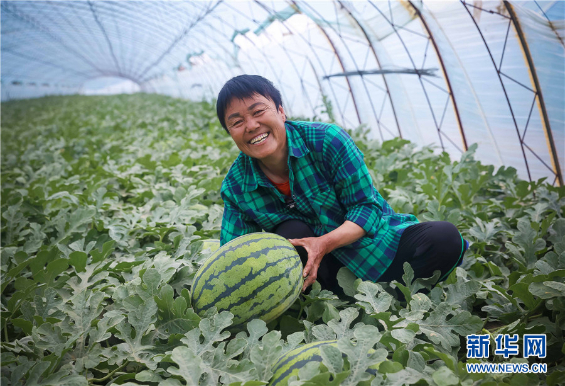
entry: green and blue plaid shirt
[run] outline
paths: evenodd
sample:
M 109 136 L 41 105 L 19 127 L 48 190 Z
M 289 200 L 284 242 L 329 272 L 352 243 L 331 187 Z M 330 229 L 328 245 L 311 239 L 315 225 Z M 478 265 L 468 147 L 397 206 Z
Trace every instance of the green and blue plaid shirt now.
M 278 224 L 290 219 L 297 219 L 306 223 L 318 237 L 327 234 L 340 226 L 347 220 L 354 222 L 365 230 L 368 234 L 351 244 L 337 249 L 331 252 L 358 277 L 365 280 L 376 281 L 389 266 L 395 256 L 401 235 L 405 228 L 419 222 L 415 216 L 395 213 L 374 187 L 362 154 L 346 131 L 334 124 L 286 121 L 286 129 L 289 153 L 288 157 L 289 175 L 292 198 L 295 204 L 292 208 L 285 202 L 285 196 L 278 191 L 259 168 L 256 160 L 242 153 L 236 159 L 223 182 L 221 192 L 224 203 L 224 210 L 220 241 L 222 245 L 237 237 L 262 230 L 273 233 Z

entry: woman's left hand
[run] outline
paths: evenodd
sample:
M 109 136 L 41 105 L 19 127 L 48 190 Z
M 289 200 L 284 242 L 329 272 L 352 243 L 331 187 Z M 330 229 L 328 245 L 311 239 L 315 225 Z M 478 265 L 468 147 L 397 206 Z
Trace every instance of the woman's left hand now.
M 303 277 L 305 277 L 304 284 L 302 289 L 303 293 L 311 284 L 313 284 L 317 277 L 317 272 L 323 257 L 328 253 L 332 251 L 327 251 L 327 243 L 320 237 L 306 237 L 308 238 L 296 239 L 289 239 L 292 245 L 304 247 L 308 254 L 308 259 L 305 267 L 303 271 Z

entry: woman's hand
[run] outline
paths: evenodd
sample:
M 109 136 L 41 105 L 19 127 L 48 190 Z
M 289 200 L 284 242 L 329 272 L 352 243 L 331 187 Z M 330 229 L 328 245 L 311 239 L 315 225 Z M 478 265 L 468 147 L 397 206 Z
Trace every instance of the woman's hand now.
M 315 281 L 317 277 L 317 272 L 323 257 L 327 254 L 338 248 L 349 244 L 359 239 L 366 234 L 365 230 L 357 224 L 347 220 L 342 225 L 331 232 L 318 237 L 311 237 L 299 239 L 288 239 L 291 244 L 295 246 L 300 246 L 304 247 L 308 254 L 308 260 L 303 272 L 303 276 L 308 278 L 304 280 L 303 291 Z
M 304 247 L 308 254 L 308 259 L 305 267 L 303 271 L 303 277 L 305 277 L 304 284 L 302 289 L 303 293 L 316 279 L 318 270 L 323 257 L 328 253 L 331 252 L 327 247 L 326 241 L 321 237 L 307 237 L 309 238 L 295 239 L 289 239 L 292 245 Z

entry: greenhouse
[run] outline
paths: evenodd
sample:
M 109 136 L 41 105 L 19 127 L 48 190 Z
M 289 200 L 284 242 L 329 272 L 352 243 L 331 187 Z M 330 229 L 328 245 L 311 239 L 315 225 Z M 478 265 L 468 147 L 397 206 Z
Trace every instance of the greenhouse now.
M 1 385 L 293 385 L 564 385 L 565 379 L 565 2 L 480 0 L 238 1 L 1 1 Z M 387 281 L 387 266 L 372 277 L 343 251 L 363 248 L 374 239 L 389 240 L 391 251 L 402 250 L 390 234 L 368 231 L 368 222 L 398 226 L 396 213 L 419 225 L 449 222 L 459 230 L 458 261 L 421 277 L 417 261 L 401 263 L 402 275 Z M 315 265 L 332 257 L 341 264 L 332 289 L 310 268 L 312 251 L 275 231 L 283 218 L 310 220 L 317 240 L 351 223 L 365 233 L 323 252 Z M 264 141 L 288 157 L 287 196 L 257 151 L 241 142 L 230 120 L 259 97 L 266 101 L 268 118 L 243 114 L 247 132 L 252 124 L 283 128 L 283 140 L 267 131 Z M 241 193 L 235 210 L 227 186 L 244 158 L 263 188 L 268 189 L 285 204 L 284 216 L 273 215 L 275 205 L 252 194 L 249 175 L 232 191 Z M 224 109 L 222 94 L 234 79 L 267 79 L 280 93 L 280 104 L 270 91 L 228 95 Z M 312 166 L 303 179 L 293 177 L 292 162 L 318 159 L 331 172 L 349 155 L 355 162 L 342 167 L 352 179 Z M 282 256 L 284 249 L 300 264 L 280 275 L 275 289 L 274 277 L 255 285 Z M 348 210 L 362 190 L 378 198 L 378 214 Z M 312 182 L 321 186 L 302 201 L 293 194 Z M 298 134 L 313 129 L 327 136 L 319 143 Z M 299 282 L 283 295 L 284 284 L 294 274 Z M 222 294 L 213 304 L 205 290 Z M 321 212 L 299 212 L 310 203 Z M 333 196 L 335 212 L 323 212 Z M 331 148 L 346 143 L 351 154 Z M 267 213 L 255 218 L 254 204 Z

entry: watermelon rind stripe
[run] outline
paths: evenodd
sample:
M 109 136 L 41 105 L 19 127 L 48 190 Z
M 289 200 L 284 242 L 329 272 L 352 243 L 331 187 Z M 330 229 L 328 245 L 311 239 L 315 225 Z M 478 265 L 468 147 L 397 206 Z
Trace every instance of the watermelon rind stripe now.
M 260 314 L 258 316 L 267 323 L 275 319 L 279 315 L 285 311 L 295 302 L 299 295 L 303 284 L 302 280 L 299 286 L 297 286 L 293 294 L 286 299 L 282 304 L 276 305 L 269 309 L 264 311 Z
M 237 331 L 249 320 L 259 318 L 267 323 L 277 318 L 293 304 L 299 296 L 303 281 L 302 274 L 302 263 L 293 245 L 285 238 L 275 234 L 260 232 L 241 236 L 231 241 L 214 252 L 202 265 L 193 279 L 191 303 L 195 312 L 201 316 L 215 306 L 219 311 L 228 310 L 235 316 L 230 330 Z
M 320 346 L 327 345 L 335 345 L 337 348 L 337 340 L 330 340 L 311 343 L 299 347 L 285 354 L 278 359 L 273 366 L 273 376 L 268 386 L 284 386 L 288 385 L 288 379 L 296 369 L 296 372 L 306 364 L 311 361 L 315 361 L 322 362 L 322 357 L 318 354 Z M 378 372 L 378 368 L 381 362 L 380 362 L 370 367 L 365 371 L 375 376 Z M 342 358 L 347 358 L 346 354 L 342 352 Z M 368 355 L 374 351 L 373 349 L 369 350 Z
M 229 244 L 229 248 L 223 249 L 226 245 L 218 250 L 211 256 L 206 261 L 200 268 L 197 273 L 197 275 L 194 279 L 195 281 L 206 274 L 211 266 L 215 263 L 218 255 L 222 254 L 226 255 L 231 252 L 241 249 L 243 242 L 245 246 L 252 246 L 253 243 L 260 242 L 258 250 L 254 251 L 250 251 L 250 253 L 255 253 L 275 247 L 284 248 L 295 251 L 294 247 L 272 244 L 266 244 L 265 241 L 270 241 L 269 238 L 273 241 L 284 241 L 288 243 L 288 241 L 281 236 L 277 237 L 265 237 L 263 233 L 255 233 L 250 236 L 256 235 L 258 236 L 245 238 L 245 236 L 241 236 L 233 240 Z M 249 256 L 243 257 L 241 258 L 244 259 Z
M 244 262 L 248 259 L 258 258 L 267 253 L 264 248 L 258 251 L 252 252 L 248 255 L 237 258 L 234 260 L 221 271 L 210 274 L 210 276 L 206 277 L 206 281 L 208 281 L 218 277 Z M 278 246 L 272 246 L 268 252 L 270 255 L 273 251 L 282 250 L 288 250 L 295 253 L 294 247 Z M 201 273 L 197 278 L 205 277 L 205 274 L 209 271 L 208 267 L 207 270 Z
M 217 304 L 213 300 L 220 298 L 221 299 L 225 297 L 229 300 L 229 298 L 235 297 L 239 300 L 234 303 L 228 303 L 230 309 L 234 309 L 235 307 L 243 305 L 246 302 L 258 296 L 256 295 L 274 283 L 279 282 L 282 278 L 286 277 L 302 263 L 298 260 L 293 266 L 288 268 L 282 273 L 276 276 L 272 277 L 266 282 L 244 297 L 237 296 L 237 289 L 231 292 L 231 288 L 227 288 L 225 291 L 218 295 L 212 300 L 211 300 L 199 310 L 196 312 L 203 312 L 212 307 L 212 305 Z M 259 299 L 248 307 L 250 312 L 257 305 L 263 303 L 265 299 Z M 215 287 L 210 286 L 210 291 Z M 233 324 L 237 324 L 235 320 Z M 281 305 L 278 303 L 277 307 Z M 255 279 L 261 279 L 256 277 Z M 243 286 L 246 283 L 242 283 Z
M 258 258 L 265 254 L 265 249 L 250 254 L 244 257 L 237 258 L 220 272 L 214 273 L 207 277 L 202 274 L 195 278 L 193 282 L 198 284 L 193 288 L 193 295 L 194 297 L 193 304 L 197 304 L 205 290 L 211 291 L 214 289 L 214 285 L 212 284 L 212 280 L 217 279 L 223 274 L 228 274 L 231 269 L 240 265 L 246 260 L 251 259 Z M 226 286 L 227 290 L 233 289 L 235 287 L 241 287 L 250 280 L 248 276 L 253 276 L 253 272 L 249 272 L 241 281 L 231 286 Z M 266 264 L 263 268 L 254 275 L 264 271 L 270 267 L 280 264 L 285 259 L 280 259 Z M 271 252 L 275 250 L 282 250 L 286 249 L 294 252 L 294 248 L 290 248 L 282 246 L 278 246 L 271 249 Z M 224 293 L 215 297 L 217 298 Z M 204 277 L 204 280 L 200 279 Z
M 193 290 L 193 304 L 197 304 L 204 291 L 213 289 L 212 281 L 215 279 L 219 279 L 223 274 L 230 275 L 229 271 L 238 266 L 248 259 L 258 258 L 265 254 L 265 250 L 261 250 L 241 258 L 236 259 L 222 271 L 217 273 L 213 273 L 208 277 L 201 275 L 197 278 L 194 279 L 193 283 L 197 283 Z M 239 287 L 245 284 L 249 280 L 249 276 L 254 273 L 250 272 L 239 282 L 231 286 L 225 286 L 229 289 L 233 289 L 235 287 Z M 262 272 L 270 267 L 280 264 L 285 259 L 281 259 L 265 264 L 258 273 Z M 286 249 L 291 250 L 291 248 L 281 247 L 276 247 L 276 250 Z
M 214 259 L 213 258 L 220 253 L 224 253 L 221 251 L 232 251 L 237 249 L 241 244 L 243 242 L 251 241 L 262 238 L 265 239 L 274 239 L 273 234 L 269 234 L 258 232 L 237 237 L 226 244 L 217 251 L 212 254 L 209 259 L 205 261 L 203 265 L 200 268 L 200 270 L 205 269 L 211 265 Z M 224 248 L 229 245 L 229 249 L 224 249 Z M 282 236 L 280 236 L 283 240 Z M 279 235 L 274 235 L 275 236 Z
M 329 344 L 338 343 L 335 340 L 331 341 L 322 341 L 309 344 L 312 345 L 305 350 L 304 346 L 298 348 L 292 351 L 297 351 L 295 354 L 291 351 L 280 358 L 278 362 L 273 366 L 274 372 L 274 376 L 277 376 L 273 383 L 270 383 L 270 386 L 276 386 L 280 384 L 287 384 L 287 379 L 295 369 L 297 370 L 303 367 L 308 361 L 317 361 L 321 362 L 322 358 L 318 354 L 318 347 Z M 280 375 L 276 375 L 283 369 L 285 369 Z

